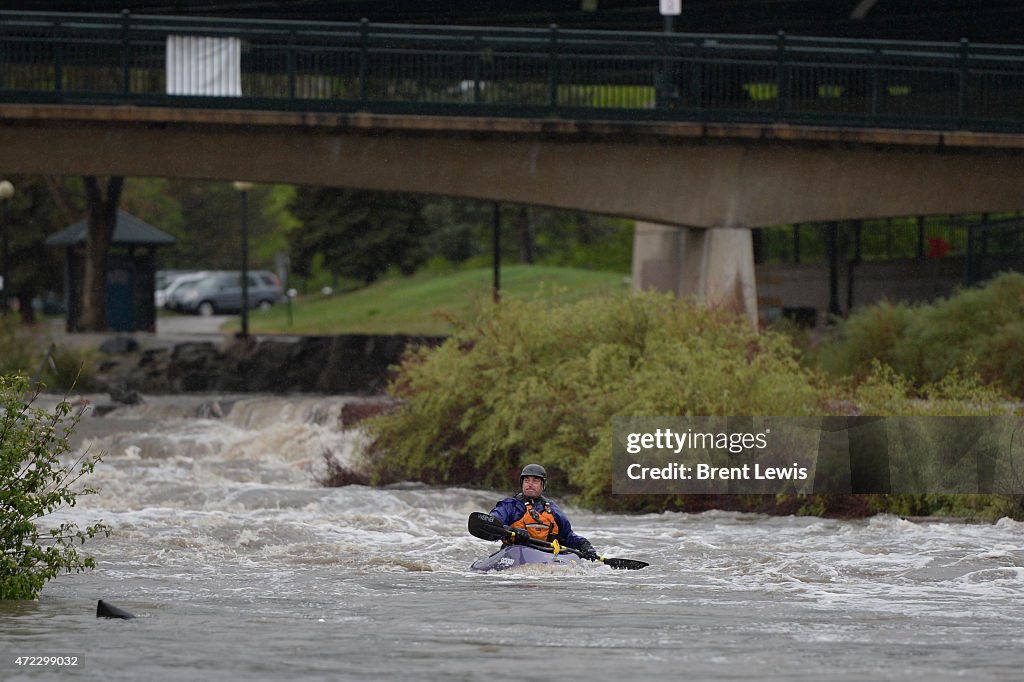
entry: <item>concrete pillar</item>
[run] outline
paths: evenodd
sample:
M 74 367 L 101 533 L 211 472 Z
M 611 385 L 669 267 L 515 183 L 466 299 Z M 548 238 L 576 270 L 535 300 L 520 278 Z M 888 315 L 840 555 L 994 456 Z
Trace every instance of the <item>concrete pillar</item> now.
M 679 280 L 680 262 L 686 237 L 685 230 L 677 227 L 646 222 L 636 221 L 635 225 L 632 261 L 632 282 L 634 291 L 651 290 L 672 293 L 679 296 Z
M 746 315 L 752 326 L 756 327 L 758 319 L 752 236 L 751 229 L 739 227 L 719 228 L 685 228 L 638 221 L 635 230 L 633 258 L 633 290 L 651 289 L 673 293 L 679 297 L 693 297 L 709 306 L 732 310 Z

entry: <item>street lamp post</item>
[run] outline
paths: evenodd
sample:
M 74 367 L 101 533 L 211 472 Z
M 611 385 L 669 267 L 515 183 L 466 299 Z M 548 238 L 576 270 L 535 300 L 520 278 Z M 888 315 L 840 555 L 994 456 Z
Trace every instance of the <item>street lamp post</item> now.
M 675 86 L 674 68 L 670 56 L 670 46 L 667 42 L 665 49 L 665 56 L 660 75 L 660 81 L 656 93 L 659 106 L 670 106 Z M 682 0 L 659 0 L 659 9 L 663 17 L 664 33 L 667 37 L 674 32 L 675 17 L 681 14 Z
M 0 293 L 0 314 L 7 316 L 9 308 L 9 298 L 8 294 L 10 289 L 9 270 L 8 214 L 8 207 L 9 201 L 14 195 L 14 185 L 10 182 L 4 179 L 0 184 L 0 202 L 2 214 L 0 218 L 0 243 L 0 254 L 2 254 L 2 267 L 0 267 L 0 282 L 2 286 Z
M 235 190 L 239 192 L 241 197 L 241 291 L 242 295 L 241 312 L 241 338 L 248 338 L 249 334 L 248 260 L 248 229 L 247 220 L 248 208 L 247 195 L 254 185 L 250 182 L 236 180 L 233 184 Z

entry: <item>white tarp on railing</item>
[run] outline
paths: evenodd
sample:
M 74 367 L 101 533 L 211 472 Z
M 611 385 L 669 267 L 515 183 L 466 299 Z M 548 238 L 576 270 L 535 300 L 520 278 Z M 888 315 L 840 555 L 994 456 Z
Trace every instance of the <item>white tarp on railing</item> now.
M 241 96 L 241 41 L 237 38 L 222 38 L 181 35 L 168 35 L 166 46 L 166 78 L 168 95 Z

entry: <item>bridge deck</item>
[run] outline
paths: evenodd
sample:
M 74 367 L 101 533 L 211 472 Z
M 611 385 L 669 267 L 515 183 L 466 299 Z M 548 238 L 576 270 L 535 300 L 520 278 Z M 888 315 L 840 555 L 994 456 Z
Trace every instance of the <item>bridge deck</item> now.
M 784 124 L 618 121 L 587 121 L 556 119 L 497 118 L 355 113 L 302 112 L 94 105 L 4 104 L 0 105 L 0 119 L 11 124 L 17 121 L 51 122 L 63 124 L 87 123 L 155 125 L 178 125 L 270 127 L 294 127 L 324 130 L 341 129 L 381 134 L 391 131 L 415 133 L 441 132 L 446 135 L 535 136 L 612 140 L 645 139 L 666 142 L 677 139 L 777 141 L 792 143 L 863 145 L 867 146 L 948 148 L 955 149 L 1024 150 L 1024 135 L 984 131 L 938 131 L 815 126 Z

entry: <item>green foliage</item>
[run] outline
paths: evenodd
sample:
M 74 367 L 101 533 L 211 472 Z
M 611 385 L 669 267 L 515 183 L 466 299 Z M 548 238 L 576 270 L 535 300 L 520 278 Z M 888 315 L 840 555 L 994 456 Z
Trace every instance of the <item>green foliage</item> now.
M 963 374 L 957 368 L 937 381 L 917 387 L 909 380 L 878 360 L 873 360 L 866 376 L 855 381 L 840 382 L 834 387 L 835 395 L 855 406 L 860 414 L 883 416 L 891 415 L 912 416 L 977 416 L 1007 414 L 1011 411 L 1006 394 L 997 387 L 984 383 L 977 374 Z
M 999 276 L 982 288 L 965 290 L 950 298 L 933 304 L 911 307 L 884 303 L 858 311 L 839 326 L 837 337 L 819 346 L 817 353 L 821 366 L 837 375 L 865 376 L 873 360 L 881 361 L 906 378 L 916 387 L 939 382 L 956 369 L 961 376 L 979 375 L 983 383 L 1000 386 L 1019 398 L 1024 394 L 1024 275 L 1012 273 Z
M 715 507 L 779 513 L 850 515 L 870 514 L 872 502 L 865 495 L 763 496 L 611 496 L 611 417 L 618 415 L 779 415 L 781 406 L 786 415 L 993 415 L 1011 412 L 1004 394 L 970 374 L 953 371 L 933 382 L 919 387 L 877 360 L 859 377 L 828 383 L 820 373 L 800 363 L 799 353 L 784 334 L 753 331 L 743 319 L 670 297 L 646 293 L 633 296 L 597 297 L 571 302 L 513 300 L 481 309 L 475 322 L 461 326 L 442 347 L 410 353 L 399 369 L 390 391 L 402 402 L 396 411 L 367 422 L 372 439 L 366 462 L 377 483 L 412 479 L 437 484 L 507 488 L 523 463 L 541 460 L 551 472 L 556 494 L 580 493 L 579 502 L 606 509 L 652 511 L 665 509 L 698 510 Z M 929 484 L 947 479 L 964 466 L 973 435 L 950 420 L 939 433 L 906 432 L 902 441 L 908 459 L 892 459 L 900 482 Z M 977 498 L 988 514 L 998 507 L 1020 516 L 1024 508 L 1009 498 L 990 495 Z M 944 445 L 942 460 L 921 469 L 913 458 L 921 448 Z M 906 496 L 891 496 L 883 505 L 892 509 L 924 508 Z
M 370 283 L 377 279 L 393 265 L 399 267 L 403 273 L 411 274 L 426 258 L 423 242 L 427 229 L 419 200 L 411 195 L 328 188 L 302 187 L 296 191 L 291 210 L 303 226 L 289 232 L 293 268 L 299 275 L 310 275 L 314 256 L 322 254 L 332 273 Z
M 6 224 L 8 241 L 9 267 L 8 298 L 13 303 L 17 298 L 22 306 L 22 315 L 30 319 L 32 314 L 30 303 L 33 298 L 46 292 L 56 292 L 62 290 L 63 250 L 46 247 L 43 241 L 50 235 L 68 226 L 73 220 L 59 209 L 55 196 L 61 198 L 75 184 L 67 179 L 43 178 L 36 176 L 6 176 L 16 189 L 7 206 Z M 6 365 L 5 359 L 0 356 L 0 365 Z M 73 218 L 80 218 L 76 211 Z
M 69 467 L 61 463 L 61 456 L 69 450 L 69 435 L 79 419 L 71 414 L 71 405 L 65 401 L 49 412 L 34 406 L 36 394 L 28 394 L 28 383 L 22 376 L 0 375 L 0 535 L 0 599 L 36 599 L 45 583 L 63 572 L 79 572 L 96 566 L 93 558 L 82 556 L 75 546 L 101 533 L 109 535 L 110 528 L 100 522 L 81 530 L 73 522 L 64 522 L 47 530 L 39 526 L 45 517 L 63 508 L 75 506 L 78 496 L 96 493 L 92 488 L 77 487 L 82 477 L 92 472 L 100 455 L 83 455 Z
M 537 259 L 539 263 L 622 273 L 627 275 L 631 273 L 634 231 L 632 222 L 609 219 L 590 219 L 578 228 L 575 234 L 560 234 L 553 238 L 543 233 L 540 240 L 541 254 Z
M 392 393 L 404 401 L 401 410 L 368 423 L 375 442 L 367 457 L 377 480 L 413 479 L 446 484 L 470 483 L 505 488 L 516 472 L 527 461 L 541 461 L 571 490 L 584 492 L 584 502 L 610 504 L 611 417 L 617 415 L 774 415 L 782 404 L 795 416 L 819 412 L 821 395 L 810 372 L 799 365 L 795 352 L 782 335 L 755 333 L 744 320 L 662 295 L 644 294 L 629 297 L 599 297 L 563 304 L 512 301 L 483 310 L 478 322 L 460 329 L 439 349 L 410 354 L 392 386 Z M 622 497 L 615 504 L 631 504 Z
M 242 203 L 240 194 L 230 182 L 172 179 L 166 181 L 164 200 L 161 204 L 145 204 L 137 207 L 139 217 L 174 235 L 178 243 L 161 249 L 160 259 L 163 266 L 202 269 L 240 269 L 240 250 Z M 294 223 L 284 210 L 291 189 L 259 184 L 247 192 L 246 220 L 250 246 L 250 268 L 273 268 L 273 253 L 286 250 L 286 232 Z M 130 211 L 135 204 L 132 198 L 136 179 L 127 185 L 125 208 Z
M 186 226 L 181 201 L 176 195 L 181 194 L 180 185 L 172 185 L 172 181 L 165 178 L 133 178 L 125 182 L 121 200 L 121 208 L 160 229 L 176 235 L 182 234 Z M 176 247 L 161 247 L 161 261 L 168 256 Z
M 46 344 L 33 335 L 31 331 L 19 326 L 14 317 L 0 318 L 0 374 L 22 373 L 37 378 L 48 388 L 67 390 L 73 387 L 82 390 L 91 390 L 95 385 L 95 349 L 61 348 Z
M 41 380 L 44 386 L 53 390 L 69 390 L 73 388 L 79 391 L 90 391 L 96 388 L 96 370 L 98 351 L 92 348 L 85 348 L 79 349 L 54 346 L 49 350 L 49 358 L 44 358 L 42 365 L 43 369 Z
M 816 352 L 817 358 L 823 368 L 837 375 L 864 376 L 871 368 L 871 362 L 877 362 L 892 366 L 895 349 L 905 336 L 911 315 L 911 309 L 905 305 L 883 302 L 857 311 L 841 324 L 837 331 L 839 340 L 821 345 Z
M 236 269 L 240 268 L 241 197 L 230 182 L 182 179 L 133 178 L 126 182 L 120 205 L 123 209 L 173 235 L 177 241 L 174 245 L 162 247 L 159 252 L 160 267 L 206 269 Z M 295 190 L 291 185 L 254 185 L 247 195 L 247 227 L 250 245 L 250 268 L 273 268 L 275 254 L 287 250 L 287 233 L 297 225 L 288 208 Z
M 959 495 L 943 494 L 926 494 L 906 495 L 885 495 L 869 496 L 869 511 L 873 513 L 885 513 L 908 517 L 941 517 L 965 519 L 986 522 L 993 522 L 1005 517 L 1017 519 L 1024 518 L 1024 497 L 1003 495 L 963 494 Z
M 454 264 L 461 264 L 472 258 L 486 255 L 492 259 L 492 233 L 494 203 L 444 197 L 433 197 L 425 202 L 423 209 L 423 215 L 429 226 L 430 238 L 425 245 L 429 257 L 439 257 Z M 503 244 L 508 246 L 509 239 L 504 239 Z
M 18 324 L 13 316 L 0 317 L 0 374 L 7 374 L 27 370 L 32 365 L 34 357 L 29 345 L 18 335 Z

